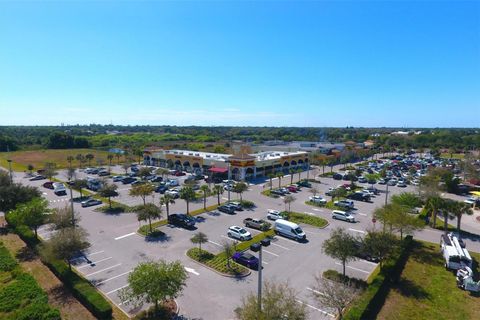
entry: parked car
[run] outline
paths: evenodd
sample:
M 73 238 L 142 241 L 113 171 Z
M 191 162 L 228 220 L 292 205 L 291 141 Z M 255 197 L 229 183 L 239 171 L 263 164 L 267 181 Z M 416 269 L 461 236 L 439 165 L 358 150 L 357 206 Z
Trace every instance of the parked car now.
M 361 259 L 376 263 L 380 262 L 378 258 L 373 256 L 367 249 L 362 241 L 357 241 L 359 240 L 355 241 L 355 247 L 356 249 L 355 256 Z
M 380 179 L 377 183 L 381 185 L 385 185 L 386 183 L 385 179 Z
M 349 222 L 355 222 L 355 220 L 354 216 L 347 212 L 339 210 L 333 210 L 332 213 L 332 219 L 336 219 L 343 220 Z
M 174 175 L 178 177 L 178 176 L 182 176 L 186 175 L 186 173 L 182 171 L 176 171 Z
M 134 182 L 138 180 L 137 179 L 132 177 L 126 177 L 121 180 L 123 184 L 129 184 Z
M 350 209 L 354 208 L 354 202 L 351 200 L 337 200 L 339 201 L 335 201 L 334 204 L 336 206 L 345 208 Z
M 109 171 L 103 170 L 98 172 L 98 176 L 107 176 L 111 173 L 107 172 Z
M 286 214 L 283 213 L 277 210 L 269 209 L 267 212 L 267 219 L 271 220 L 284 219 L 286 218 Z
M 160 176 L 155 176 L 150 179 L 148 180 L 151 182 L 159 182 L 163 181 L 163 178 Z
M 168 190 L 164 192 L 165 195 L 169 195 L 173 197 L 175 199 L 179 198 L 179 192 L 175 190 Z
M 364 177 L 362 176 L 358 178 L 358 182 L 361 183 L 367 183 L 367 179 Z
M 338 173 L 334 173 L 336 174 L 332 174 L 334 175 L 332 176 L 334 180 L 342 180 L 343 178 L 344 177 L 340 174 Z
M 260 219 L 247 218 L 243 220 L 245 227 L 248 227 L 256 229 L 263 231 L 270 229 L 271 225 L 270 223 L 264 220 Z
M 226 184 L 228 185 L 224 185 L 223 189 L 227 191 L 232 191 L 234 189 L 234 185 L 230 184 Z
M 256 270 L 257 270 L 259 266 L 259 262 L 258 258 L 257 258 L 250 253 L 246 252 L 235 252 L 232 258 L 234 261 L 251 269 Z
M 322 205 L 326 205 L 327 201 L 327 200 L 321 197 L 322 196 L 311 196 L 309 197 L 309 201 L 310 201 L 316 204 Z
M 337 188 L 332 187 L 328 187 L 330 188 L 325 192 L 326 195 L 331 196 L 334 191 L 336 191 Z
M 274 225 L 274 230 L 275 234 L 280 235 L 291 238 L 298 241 L 305 241 L 306 239 L 306 235 L 304 231 L 295 223 L 282 219 L 276 219 Z
M 113 176 L 112 178 L 113 182 L 120 182 L 126 177 L 122 176 Z
M 164 194 L 168 189 L 169 188 L 164 185 L 160 185 L 156 187 L 155 192 L 162 194 Z
M 195 225 L 195 219 L 190 216 L 185 214 L 178 213 L 176 214 L 170 214 L 168 217 L 168 223 L 176 226 L 180 226 L 186 228 L 193 228 Z
M 368 202 L 371 200 L 369 199 L 371 199 L 369 194 L 366 194 L 362 192 L 355 192 L 346 196 L 348 197 L 346 198 L 353 200 Z M 347 206 L 342 205 L 342 206 L 347 207 Z
M 228 202 L 230 203 L 226 203 L 231 206 L 236 210 L 239 211 L 243 211 L 243 208 L 240 202 Z
M 284 194 L 284 192 L 279 189 L 275 189 L 270 192 L 270 193 L 274 195 L 283 196 Z
M 290 186 L 287 187 L 287 188 L 289 192 L 293 192 L 296 193 L 298 191 L 297 187 L 296 187 L 292 185 Z
M 289 194 L 290 194 L 290 191 L 286 188 L 285 187 L 283 188 L 278 189 L 282 192 L 283 192 L 284 195 Z
M 147 182 L 141 180 L 137 180 L 131 183 L 132 186 L 144 184 Z
M 241 241 L 250 240 L 252 237 L 250 232 L 249 232 L 244 228 L 237 226 L 230 226 L 227 232 L 228 237 L 233 238 L 235 238 Z
M 404 182 L 399 182 L 397 185 L 397 187 L 403 188 L 407 187 L 406 183 Z
M 310 182 L 304 180 L 297 183 L 297 185 L 301 187 L 306 187 L 310 188 L 312 186 Z
M 82 207 L 88 207 L 96 205 L 98 205 L 102 204 L 102 201 L 95 199 L 87 199 L 89 200 L 82 201 L 81 204 Z
M 59 183 L 55 182 L 53 185 L 54 193 L 57 195 L 66 195 L 66 189 L 64 184 L 63 183 Z
M 48 189 L 52 189 L 52 190 L 54 189 L 53 184 L 53 182 L 49 181 L 44 183 L 43 184 L 42 186 Z
M 235 214 L 235 210 L 234 207 L 227 205 L 222 205 L 217 208 L 217 209 L 222 212 L 229 214 Z
M 46 179 L 46 177 L 42 175 L 36 175 L 32 177 L 28 180 L 30 181 L 34 181 Z

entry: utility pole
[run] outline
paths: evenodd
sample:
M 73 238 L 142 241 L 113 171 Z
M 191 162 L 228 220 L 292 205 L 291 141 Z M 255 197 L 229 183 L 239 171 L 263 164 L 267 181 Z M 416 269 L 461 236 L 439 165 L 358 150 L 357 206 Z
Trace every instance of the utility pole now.
M 72 227 L 75 228 L 75 224 L 74 209 L 73 192 L 73 186 L 71 184 L 71 179 L 69 179 L 70 193 L 71 211 L 71 213 Z
M 230 163 L 228 160 L 227 164 L 228 168 L 228 182 L 227 187 L 228 185 L 227 189 L 228 193 L 228 203 L 230 203 L 231 197 L 230 191 L 231 189 L 231 183 L 230 185 L 231 178 Z
M 10 182 L 13 183 L 13 176 L 11 164 L 12 160 L 11 159 L 7 159 L 7 161 L 9 165 L 9 170 Z
M 262 268 L 263 270 L 262 261 L 262 247 L 264 246 L 266 247 L 270 245 L 270 240 L 267 238 L 260 240 L 260 243 L 256 243 L 251 245 L 250 248 L 253 252 L 259 252 L 258 276 L 258 283 L 257 302 L 258 314 L 260 314 L 262 309 Z

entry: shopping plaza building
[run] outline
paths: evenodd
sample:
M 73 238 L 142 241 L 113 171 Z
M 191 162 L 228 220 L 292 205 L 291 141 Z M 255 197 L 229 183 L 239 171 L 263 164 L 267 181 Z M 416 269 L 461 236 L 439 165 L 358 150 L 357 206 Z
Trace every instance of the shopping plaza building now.
M 243 180 L 260 176 L 265 176 L 271 173 L 283 172 L 288 173 L 290 169 L 301 170 L 306 170 L 309 165 L 309 156 L 308 152 L 302 151 L 289 152 L 285 151 L 265 151 L 256 153 L 252 153 L 250 146 L 242 146 L 235 150 L 233 154 L 225 154 L 183 150 L 147 149 L 144 152 L 144 164 L 148 165 L 181 170 L 202 174 L 208 174 L 213 173 L 226 174 L 230 171 L 231 178 L 238 180 Z

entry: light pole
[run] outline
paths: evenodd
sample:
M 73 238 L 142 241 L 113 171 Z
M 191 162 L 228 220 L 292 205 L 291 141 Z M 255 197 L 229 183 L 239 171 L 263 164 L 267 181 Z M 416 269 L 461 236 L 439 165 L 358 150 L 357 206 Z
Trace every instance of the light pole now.
M 255 243 L 250 246 L 250 249 L 254 252 L 259 252 L 258 276 L 258 284 L 257 303 L 258 313 L 261 313 L 262 307 L 262 268 L 263 270 L 262 261 L 262 247 L 266 247 L 270 245 L 270 240 L 266 238 L 260 241 L 260 243 Z
M 11 159 L 7 159 L 8 165 L 9 163 L 9 168 L 10 182 L 13 183 L 13 175 L 11 165 L 12 160 Z
M 228 182 L 227 187 L 228 185 L 227 189 L 228 193 L 228 202 L 229 204 L 231 199 L 230 197 L 231 183 L 230 185 L 231 178 L 230 163 L 231 162 L 227 161 L 228 173 Z
M 69 184 L 68 182 L 70 189 L 70 195 L 71 209 L 71 213 L 72 227 L 75 228 L 74 208 L 73 195 L 73 185 L 71 183 L 71 179 L 69 179 Z

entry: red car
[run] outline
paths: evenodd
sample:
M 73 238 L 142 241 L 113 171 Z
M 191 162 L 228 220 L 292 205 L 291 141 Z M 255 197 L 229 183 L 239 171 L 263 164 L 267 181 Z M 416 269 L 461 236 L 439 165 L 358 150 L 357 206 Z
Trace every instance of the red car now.
M 292 185 L 290 186 L 288 186 L 287 189 L 291 192 L 296 192 L 298 191 L 297 187 L 296 187 Z
M 174 175 L 177 176 L 182 176 L 187 175 L 185 173 L 181 171 L 177 171 L 177 173 L 176 171 Z
M 43 185 L 43 187 L 50 189 L 54 189 L 53 184 L 53 182 L 48 181 L 50 182 L 45 182 Z

